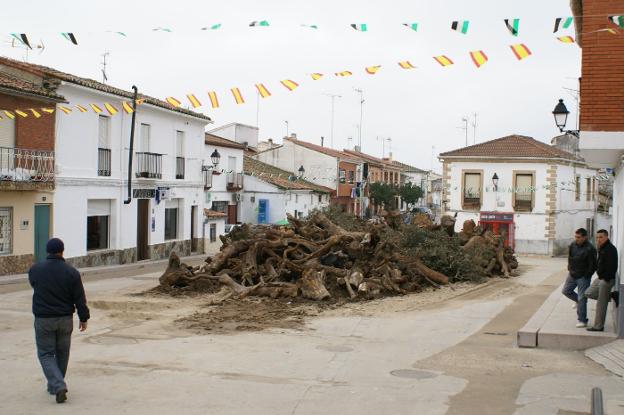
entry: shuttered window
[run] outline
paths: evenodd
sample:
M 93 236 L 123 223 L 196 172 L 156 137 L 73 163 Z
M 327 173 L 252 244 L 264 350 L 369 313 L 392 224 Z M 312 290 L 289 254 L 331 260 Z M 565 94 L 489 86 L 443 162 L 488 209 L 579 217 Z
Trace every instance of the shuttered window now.
M 0 147 L 9 148 L 15 148 L 15 121 L 5 116 L 4 119 L 0 120 Z
M 139 151 L 142 152 L 150 152 L 150 125 L 148 124 L 141 124 L 140 139 L 140 144 Z
M 463 195 L 463 204 L 464 208 L 476 209 L 480 208 L 481 202 L 481 173 L 465 172 L 463 179 L 464 184 Z
M 98 147 L 102 149 L 110 149 L 110 118 L 106 116 L 99 115 L 98 124 L 99 122 L 98 129 Z
M 514 207 L 516 211 L 531 211 L 533 206 L 533 199 L 534 195 L 533 188 L 534 185 L 533 180 L 533 174 L 529 173 L 515 173 L 515 203 Z
M 185 135 L 183 131 L 176 131 L 176 157 L 185 157 L 184 150 L 184 141 Z

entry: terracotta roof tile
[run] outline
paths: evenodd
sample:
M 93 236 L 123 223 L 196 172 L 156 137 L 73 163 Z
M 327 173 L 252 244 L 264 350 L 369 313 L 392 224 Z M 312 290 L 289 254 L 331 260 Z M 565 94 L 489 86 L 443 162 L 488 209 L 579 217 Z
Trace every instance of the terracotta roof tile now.
M 335 190 L 324 186 L 318 185 L 302 179 L 291 180 L 288 178 L 294 175 L 292 173 L 278 168 L 274 166 L 259 161 L 245 155 L 244 160 L 244 169 L 245 174 L 250 175 L 252 174 L 261 180 L 274 185 L 282 189 L 291 190 L 310 190 L 322 193 L 330 193 Z
M 350 150 L 345 149 L 344 151 L 348 156 L 356 157 L 365 161 L 374 163 L 398 170 L 399 166 L 394 165 L 392 162 L 378 158 L 374 156 L 361 152 Z
M 19 79 L 8 74 L 0 73 L 0 88 L 3 89 L 35 95 L 52 101 L 64 101 L 63 97 L 55 93 L 53 90 L 47 89 L 42 86 L 23 79 Z
M 351 160 L 355 157 L 344 152 L 336 150 L 326 147 L 300 140 L 289 137 L 285 137 L 284 140 L 289 141 L 306 148 L 334 157 L 344 160 Z
M 209 209 L 205 208 L 204 210 L 204 214 L 206 217 L 213 218 L 226 218 L 227 216 L 227 214 Z

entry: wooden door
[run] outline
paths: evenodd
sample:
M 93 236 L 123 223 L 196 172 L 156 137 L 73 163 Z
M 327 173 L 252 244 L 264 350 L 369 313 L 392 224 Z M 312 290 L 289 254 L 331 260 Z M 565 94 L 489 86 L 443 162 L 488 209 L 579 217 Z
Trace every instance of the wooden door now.
M 149 237 L 149 229 L 150 203 L 149 199 L 137 199 L 137 257 L 137 261 L 149 259 L 149 249 L 148 245 Z
M 228 205 L 228 224 L 236 224 L 237 222 L 237 205 Z
M 197 206 L 192 206 L 191 209 L 191 251 L 193 252 L 197 252 L 197 244 L 196 227 L 196 223 L 197 217 L 196 219 L 197 211 Z

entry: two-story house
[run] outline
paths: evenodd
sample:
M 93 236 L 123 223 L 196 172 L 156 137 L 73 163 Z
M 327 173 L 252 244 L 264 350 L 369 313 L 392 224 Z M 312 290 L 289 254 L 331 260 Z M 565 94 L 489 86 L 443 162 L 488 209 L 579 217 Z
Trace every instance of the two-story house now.
M 52 208 L 54 184 L 55 144 L 55 117 L 52 113 L 57 102 L 63 102 L 64 98 L 46 85 L 42 76 L 28 73 L 24 75 L 19 71 L 0 62 L 0 275 L 25 272 L 36 261 L 46 257 L 45 246 L 53 227 L 52 220 Z
M 504 236 L 505 244 L 514 247 L 518 253 L 553 255 L 565 254 L 577 228 L 584 227 L 592 231 L 594 215 L 597 201 L 596 170 L 588 168 L 582 158 L 526 136 L 512 135 L 440 154 L 439 157 L 443 164 L 443 214 L 457 215 L 456 231 L 460 231 L 465 220 L 471 219 L 496 233 Z

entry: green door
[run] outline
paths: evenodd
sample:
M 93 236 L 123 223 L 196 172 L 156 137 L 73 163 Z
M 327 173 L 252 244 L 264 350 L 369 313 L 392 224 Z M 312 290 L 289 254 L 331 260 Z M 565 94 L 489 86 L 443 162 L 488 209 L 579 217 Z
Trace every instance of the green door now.
M 50 205 L 35 205 L 34 235 L 34 251 L 35 261 L 40 261 L 46 258 L 46 244 L 50 236 Z

